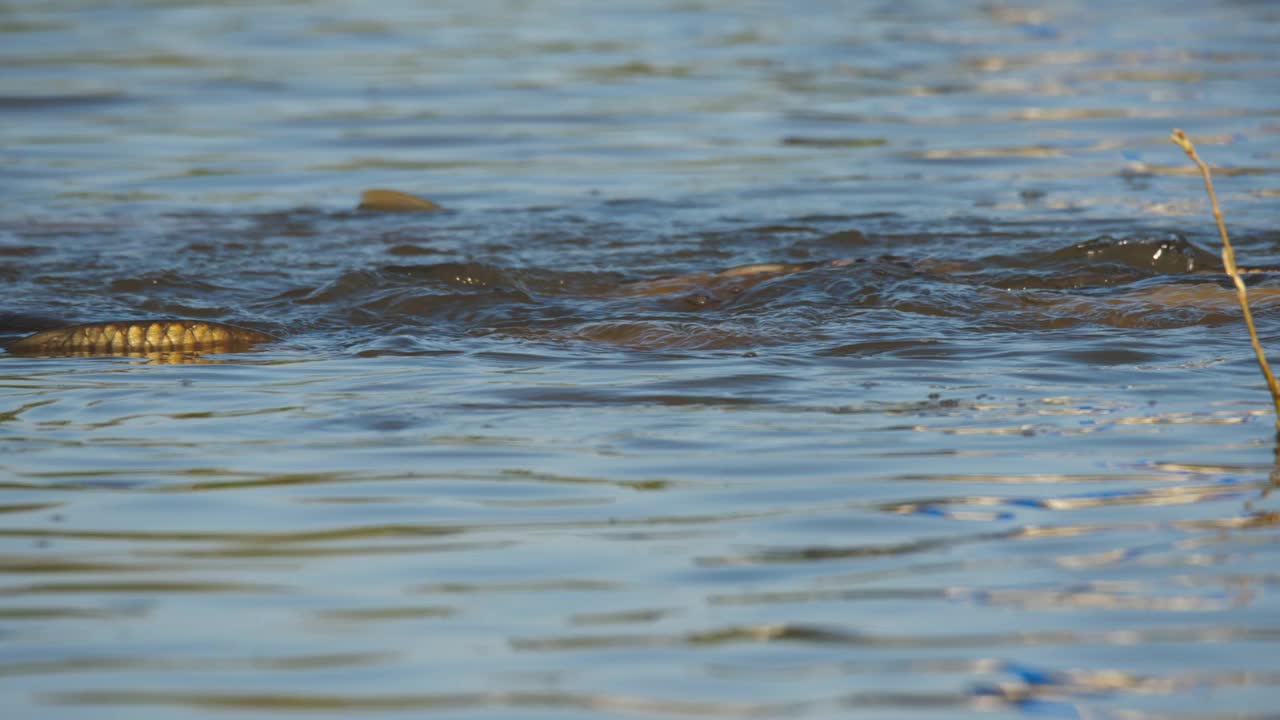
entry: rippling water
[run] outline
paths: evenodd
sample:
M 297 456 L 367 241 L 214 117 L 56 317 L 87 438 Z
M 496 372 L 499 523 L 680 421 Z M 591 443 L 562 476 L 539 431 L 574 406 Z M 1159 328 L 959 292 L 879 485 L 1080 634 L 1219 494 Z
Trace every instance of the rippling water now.
M 1216 255 L 1217 242 L 1198 178 L 1167 134 L 1183 126 L 1211 162 L 1249 281 L 1264 342 L 1279 349 L 1280 8 L 1269 2 L 842 3 L 620 2 L 62 2 L 0 4 L 0 341 L 69 322 L 176 317 L 227 321 L 282 338 L 246 353 L 152 358 L 0 358 L 0 695 L 8 717 L 862 717 L 1269 718 L 1278 700 L 1276 447 L 1269 405 Z M 363 188 L 394 187 L 439 201 L 442 213 L 382 214 L 354 210 Z

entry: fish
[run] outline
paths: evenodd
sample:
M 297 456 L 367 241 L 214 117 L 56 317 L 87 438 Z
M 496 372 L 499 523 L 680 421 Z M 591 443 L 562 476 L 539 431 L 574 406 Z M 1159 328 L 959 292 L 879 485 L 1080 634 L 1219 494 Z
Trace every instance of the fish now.
M 363 191 L 357 210 L 362 211 L 387 212 L 431 212 L 443 210 L 441 206 L 433 201 L 400 191 L 388 189 L 371 189 Z
M 5 348 L 10 354 L 53 357 L 59 356 L 146 355 L 161 353 L 216 353 L 241 351 L 256 344 L 280 340 L 273 335 L 220 322 L 183 319 L 155 319 L 135 321 L 113 321 L 79 324 L 41 331 L 12 342 Z
M 6 349 L 11 355 L 38 356 L 142 356 L 173 355 L 164 362 L 194 362 L 200 354 L 238 352 L 282 339 L 264 332 L 215 321 L 171 318 L 96 322 L 44 330 L 9 343 Z M 621 283 L 605 295 L 630 298 L 681 297 L 683 306 L 703 307 L 720 305 L 752 287 L 780 277 L 825 267 L 840 267 L 875 260 L 934 275 L 963 274 L 977 270 L 979 266 L 926 258 L 912 262 L 889 255 L 877 259 L 845 258 L 821 262 L 747 264 L 724 269 Z M 1048 256 L 1050 260 L 1070 267 L 1072 263 L 1110 267 L 1108 263 L 1139 267 L 1148 266 L 1165 273 L 1208 273 L 1217 270 L 1210 255 L 1184 241 L 1165 241 L 1153 253 L 1149 244 L 1104 238 L 1070 246 Z M 1190 305 L 1204 308 L 1217 307 L 1229 294 L 1217 285 L 1202 287 L 1140 288 L 1133 291 L 1101 297 L 1044 296 L 1048 302 L 1082 316 L 1096 315 L 1107 320 L 1118 312 L 1122 319 L 1109 321 L 1128 326 L 1130 315 L 1142 316 L 1155 309 Z M 364 192 L 358 209 L 393 212 L 441 210 L 439 204 L 396 190 L 372 189 Z M 1266 302 L 1280 302 L 1280 290 L 1258 290 Z M 1242 272 L 1276 272 L 1279 268 L 1258 268 Z

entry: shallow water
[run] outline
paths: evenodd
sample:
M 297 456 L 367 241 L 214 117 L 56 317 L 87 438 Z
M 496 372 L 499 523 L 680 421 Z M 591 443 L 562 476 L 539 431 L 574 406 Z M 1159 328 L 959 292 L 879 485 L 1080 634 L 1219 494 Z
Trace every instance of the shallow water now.
M 1166 135 L 1183 126 L 1212 163 L 1243 265 L 1279 266 L 1280 11 L 1268 2 L 1059 2 L 1032 9 L 986 3 L 472 2 L 97 3 L 85 0 L 0 5 L 0 341 L 68 322 L 179 316 L 232 322 L 283 338 L 245 353 L 157 359 L 0 357 L 0 695 L 9 718 L 376 717 L 1273 717 L 1278 690 L 1276 455 L 1269 404 L 1216 259 L 1216 239 L 1198 178 Z M 442 203 L 439 214 L 357 213 L 361 189 L 393 186 Z M 1263 341 L 1280 348 L 1280 281 L 1266 271 L 1250 278 Z M 750 263 L 786 264 L 789 271 L 715 277 L 715 272 Z

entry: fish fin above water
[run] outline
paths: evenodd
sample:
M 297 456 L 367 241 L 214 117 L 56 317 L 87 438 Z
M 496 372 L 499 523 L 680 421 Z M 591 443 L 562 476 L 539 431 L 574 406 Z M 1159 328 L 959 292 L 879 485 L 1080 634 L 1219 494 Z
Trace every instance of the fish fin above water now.
M 357 209 L 363 211 L 386 212 L 427 212 L 438 211 L 443 209 L 440 205 L 427 199 L 399 191 L 387 189 L 370 189 L 363 192 Z

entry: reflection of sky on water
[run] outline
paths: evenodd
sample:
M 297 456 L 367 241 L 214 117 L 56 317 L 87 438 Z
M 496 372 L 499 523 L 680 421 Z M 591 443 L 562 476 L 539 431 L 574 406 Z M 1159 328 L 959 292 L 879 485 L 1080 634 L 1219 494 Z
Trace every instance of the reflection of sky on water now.
M 609 3 L 357 3 L 322 1 L 233 7 L 154 3 L 121 6 L 19 4 L 10 11 L 0 58 L 17 70 L 0 79 L 0 111 L 13 119 L 0 132 L 11 154 L 4 202 L 129 202 L 172 205 L 341 206 L 362 187 L 396 184 L 457 206 L 510 207 L 581 201 L 592 192 L 611 198 L 704 197 L 719 204 L 745 191 L 762 210 L 825 212 L 840 205 L 939 217 L 986 208 L 1033 217 L 1089 218 L 1198 211 L 1182 205 L 1184 162 L 1164 141 L 1170 127 L 1180 125 L 1202 138 L 1211 161 L 1248 173 L 1229 189 L 1235 222 L 1258 222 L 1250 203 L 1271 190 L 1274 95 L 1259 90 L 1274 76 L 1275 52 L 1264 7 L 1246 5 L 1057 3 L 1037 10 L 976 3 L 913 3 L 903 6 L 814 2 L 788 5 Z
M 163 315 L 232 320 L 280 334 L 284 342 L 200 364 L 0 357 L 0 680 L 7 717 L 272 717 L 288 714 L 514 717 L 969 716 L 1174 717 L 1191 713 L 1260 717 L 1275 704 L 1275 528 L 1271 421 L 1228 295 L 1209 271 L 1213 236 L 1196 177 L 1166 135 L 1182 125 L 1220 169 L 1220 191 L 1249 263 L 1274 264 L 1277 21 L 1267 3 L 844 3 L 330 2 L 16 2 L 0 16 L 0 319 L 17 323 Z M 377 217 L 352 211 L 363 188 L 396 187 L 441 201 L 446 213 Z M 1274 323 L 1274 280 L 1254 279 L 1264 337 Z M 712 273 L 751 262 L 811 269 L 752 276 Z

